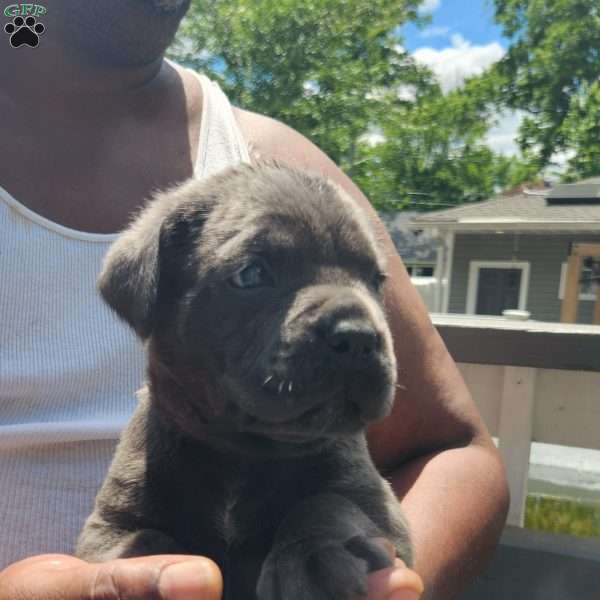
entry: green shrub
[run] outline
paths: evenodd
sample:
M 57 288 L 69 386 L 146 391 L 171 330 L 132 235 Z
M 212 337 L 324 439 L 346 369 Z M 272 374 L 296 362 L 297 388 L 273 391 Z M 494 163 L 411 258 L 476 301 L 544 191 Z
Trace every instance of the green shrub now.
M 531 529 L 564 534 L 587 537 L 600 537 L 600 503 L 542 495 L 529 495 L 526 504 L 525 527 Z

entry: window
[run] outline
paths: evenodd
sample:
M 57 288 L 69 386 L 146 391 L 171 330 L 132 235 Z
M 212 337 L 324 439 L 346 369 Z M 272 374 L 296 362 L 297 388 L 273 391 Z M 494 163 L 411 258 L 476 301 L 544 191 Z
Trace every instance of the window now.
M 582 267 L 580 278 L 583 280 L 580 285 L 579 300 L 590 301 L 595 301 L 597 296 L 591 277 L 592 277 L 592 268 L 584 265 Z M 566 282 L 567 268 L 567 263 L 563 262 L 561 266 L 558 298 L 562 300 L 564 296 Z
M 529 262 L 495 261 L 470 261 L 466 314 L 501 315 L 503 310 L 510 309 L 526 310 L 527 304 L 527 299 L 529 283 Z
M 407 265 L 406 268 L 410 276 L 415 277 L 434 277 L 434 268 L 435 267 L 431 266 Z

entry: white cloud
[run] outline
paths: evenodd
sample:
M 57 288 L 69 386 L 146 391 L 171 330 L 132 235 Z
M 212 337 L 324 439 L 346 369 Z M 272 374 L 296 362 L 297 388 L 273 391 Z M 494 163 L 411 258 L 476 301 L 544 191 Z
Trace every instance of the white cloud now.
M 441 0 L 424 0 L 419 7 L 419 13 L 424 14 L 430 14 L 434 12 L 439 7 Z
M 484 45 L 473 45 L 458 34 L 454 34 L 451 38 L 452 46 L 439 50 L 429 47 L 423 47 L 416 50 L 413 54 L 416 61 L 429 67 L 438 76 L 442 89 L 446 92 L 459 87 L 467 77 L 479 74 L 491 65 L 501 59 L 505 51 L 499 43 L 494 42 Z
M 568 163 L 577 153 L 571 149 L 553 153 L 550 159 L 550 165 L 542 170 L 542 174 L 545 179 L 552 182 L 559 181 L 568 168 Z
M 310 97 L 315 95 L 320 92 L 320 87 L 317 81 L 313 80 L 308 80 L 303 83 L 303 91 L 304 97 Z
M 496 124 L 487 132 L 486 141 L 490 148 L 495 152 L 507 156 L 516 155 L 520 152 L 516 141 L 518 130 L 525 113 L 522 111 L 510 111 L 506 110 L 498 114 Z
M 480 74 L 504 56 L 505 51 L 499 43 L 493 42 L 483 45 L 473 45 L 459 34 L 453 34 L 451 38 L 451 46 L 439 50 L 429 47 L 423 47 L 416 50 L 413 54 L 416 61 L 429 67 L 437 76 L 444 93 L 461 86 L 468 77 Z M 496 122 L 486 136 L 487 143 L 495 152 L 505 155 L 517 155 L 519 151 L 516 140 L 519 127 L 524 115 L 522 111 L 504 111 L 496 116 Z
M 372 125 L 368 128 L 367 132 L 360 137 L 359 141 L 363 142 L 372 147 L 384 142 L 386 139 L 381 128 Z
M 431 26 L 426 28 L 419 33 L 419 37 L 424 38 L 444 37 L 450 32 L 450 28 L 446 26 Z
M 415 102 L 417 95 L 417 87 L 414 85 L 405 84 L 407 85 L 402 85 L 397 88 L 397 97 L 401 100 L 407 102 Z

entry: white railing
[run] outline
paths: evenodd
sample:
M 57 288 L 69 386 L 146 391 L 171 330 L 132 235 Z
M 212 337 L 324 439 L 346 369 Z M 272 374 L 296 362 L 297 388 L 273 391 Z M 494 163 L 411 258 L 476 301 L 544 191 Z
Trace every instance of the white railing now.
M 434 314 L 432 319 L 458 365 L 490 431 L 499 441 L 499 448 L 506 465 L 511 496 L 508 524 L 523 527 L 531 445 L 533 441 L 600 450 L 600 326 L 559 324 L 530 321 L 519 322 L 500 318 Z

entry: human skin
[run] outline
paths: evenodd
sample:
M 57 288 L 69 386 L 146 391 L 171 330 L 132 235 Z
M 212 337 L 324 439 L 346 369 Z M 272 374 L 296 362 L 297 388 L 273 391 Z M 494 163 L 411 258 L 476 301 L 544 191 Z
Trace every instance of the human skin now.
M 74 229 L 107 233 L 121 230 L 154 188 L 165 188 L 193 175 L 203 98 L 193 75 L 164 63 L 161 55 L 176 29 L 180 15 L 160 15 L 152 11 L 147 0 L 110 0 L 93 4 L 93 10 L 82 10 L 80 0 L 47 0 L 46 33 L 35 52 L 1 51 L 0 72 L 11 74 L 11 85 L 0 88 L 0 130 L 12 146 L 0 162 L 0 183 L 23 204 L 49 219 Z M 450 598 L 482 569 L 497 542 L 506 515 L 508 496 L 502 463 L 456 367 L 434 327 L 387 234 L 364 195 L 321 151 L 298 133 L 276 121 L 238 109 L 235 115 L 255 158 L 274 158 L 321 173 L 344 187 L 357 202 L 373 214 L 390 257 L 385 295 L 401 381 L 392 415 L 369 431 L 370 448 L 377 465 L 390 477 L 411 526 L 416 557 L 415 570 L 425 582 L 424 600 Z M 70 557 L 60 557 L 61 568 L 40 557 L 13 565 L 0 574 L 0 600 L 17 597 L 28 600 L 57 597 L 69 599 L 89 598 L 89 584 L 115 565 L 88 565 Z M 417 598 L 420 582 L 414 573 L 398 564 L 395 569 L 372 574 L 369 600 Z M 128 573 L 155 573 L 156 565 L 164 556 L 120 562 L 118 568 L 128 586 Z M 218 595 L 218 575 L 208 579 L 204 589 Z M 54 569 L 69 571 L 69 577 L 58 577 Z M 155 36 L 139 35 L 140 30 L 157 32 Z
M 5 600 L 118 600 L 125 598 L 144 600 L 217 600 L 221 597 L 222 585 L 221 573 L 215 563 L 206 558 L 180 555 L 150 556 L 91 564 L 68 555 L 40 555 L 17 562 L 0 572 L 0 599 Z M 412 571 L 403 567 L 398 559 L 395 566 L 378 571 L 370 576 L 370 598 L 388 598 L 392 600 L 410 600 L 417 597 L 411 590 L 422 590 L 422 584 L 418 576 Z

